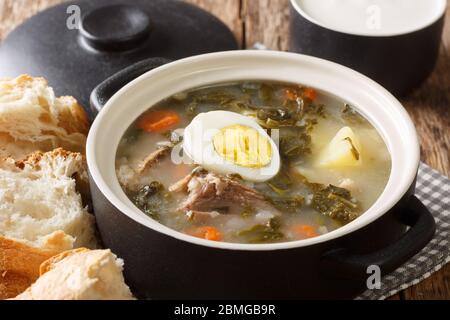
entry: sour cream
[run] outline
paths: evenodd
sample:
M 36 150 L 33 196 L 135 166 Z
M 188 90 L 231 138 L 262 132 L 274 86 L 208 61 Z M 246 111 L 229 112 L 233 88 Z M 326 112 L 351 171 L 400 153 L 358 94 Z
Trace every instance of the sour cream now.
M 327 28 L 342 32 L 354 34 L 378 36 L 387 36 L 412 32 L 428 26 L 437 20 L 445 10 L 446 6 L 446 0 L 294 0 L 293 3 L 297 10 L 312 21 Z

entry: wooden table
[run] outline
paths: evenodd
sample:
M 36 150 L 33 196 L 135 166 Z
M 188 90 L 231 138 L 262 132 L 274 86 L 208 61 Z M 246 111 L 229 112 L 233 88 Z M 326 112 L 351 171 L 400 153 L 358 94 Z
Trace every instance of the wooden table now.
M 449 159 L 450 139 L 450 7 L 447 11 L 447 19 L 439 61 L 435 71 L 423 86 L 402 101 L 415 122 L 421 141 L 421 152 L 422 160 L 445 175 L 450 176 L 450 163 Z M 234 33 L 242 48 L 252 47 L 255 42 L 260 42 L 272 49 L 288 50 L 288 23 L 289 19 L 288 0 L 188 0 L 211 12 L 224 21 Z M 64 0 L 0 0 L 0 40 L 4 38 L 10 30 L 27 18 L 39 11 Z M 450 263 L 443 269 L 419 284 L 397 294 L 393 299 L 450 299 Z

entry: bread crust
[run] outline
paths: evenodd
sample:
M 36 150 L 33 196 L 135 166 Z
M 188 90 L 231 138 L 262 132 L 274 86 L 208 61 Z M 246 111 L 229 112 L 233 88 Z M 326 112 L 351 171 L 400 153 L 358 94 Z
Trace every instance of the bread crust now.
M 0 299 L 6 299 L 14 297 L 21 293 L 35 281 L 37 280 L 40 275 L 39 270 L 41 264 L 48 259 L 56 254 L 57 252 L 49 250 L 45 250 L 32 247 L 23 243 L 5 238 L 0 235 Z
M 40 265 L 39 272 L 39 276 L 41 276 L 46 273 L 50 271 L 54 268 L 57 263 L 63 260 L 68 257 L 78 253 L 86 252 L 90 251 L 89 249 L 85 248 L 76 248 L 78 249 L 69 250 L 58 254 L 51 257 L 45 261 Z
M 38 164 L 42 159 L 45 156 L 55 159 L 59 157 L 66 159 L 70 157 L 75 157 L 80 156 L 83 158 L 83 162 L 85 161 L 85 157 L 81 153 L 68 151 L 62 148 L 58 148 L 48 152 L 37 151 L 28 155 L 28 156 L 21 160 L 19 160 L 15 161 L 15 163 L 18 168 L 23 169 L 25 165 L 29 165 L 33 166 Z

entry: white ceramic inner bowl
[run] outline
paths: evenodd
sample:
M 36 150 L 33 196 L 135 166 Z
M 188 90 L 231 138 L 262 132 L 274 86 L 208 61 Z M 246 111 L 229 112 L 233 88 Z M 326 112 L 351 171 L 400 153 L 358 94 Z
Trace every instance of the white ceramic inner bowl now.
M 90 173 L 97 186 L 114 206 L 130 218 L 147 227 L 175 238 L 199 245 L 225 249 L 242 250 L 273 250 L 307 246 L 334 239 L 360 229 L 383 215 L 397 203 L 412 185 L 416 176 L 419 164 L 419 145 L 415 129 L 409 116 L 400 103 L 386 90 L 370 79 L 348 68 L 325 60 L 297 54 L 266 51 L 232 51 L 202 55 L 184 59 L 163 66 L 147 73 L 128 84 L 112 97 L 96 118 L 90 131 L 87 144 L 87 159 Z M 391 175 L 384 191 L 372 207 L 356 220 L 336 230 L 317 237 L 298 241 L 270 244 L 241 244 L 209 241 L 197 238 L 178 232 L 160 224 L 141 212 L 127 197 L 119 184 L 115 170 L 115 156 L 120 139 L 132 122 L 151 106 L 176 93 L 189 89 L 210 84 L 242 80 L 263 80 L 296 83 L 313 87 L 336 96 L 352 105 L 376 127 L 386 143 L 391 155 L 392 163 Z

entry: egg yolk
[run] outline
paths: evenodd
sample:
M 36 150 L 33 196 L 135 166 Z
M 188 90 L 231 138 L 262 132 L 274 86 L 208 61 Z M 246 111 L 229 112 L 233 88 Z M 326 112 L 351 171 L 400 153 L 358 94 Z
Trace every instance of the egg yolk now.
M 272 159 L 272 149 L 269 140 L 253 128 L 241 125 L 232 125 L 223 128 L 214 136 L 213 143 L 215 151 L 224 159 L 234 164 L 244 167 L 257 168 L 261 168 L 269 164 Z

